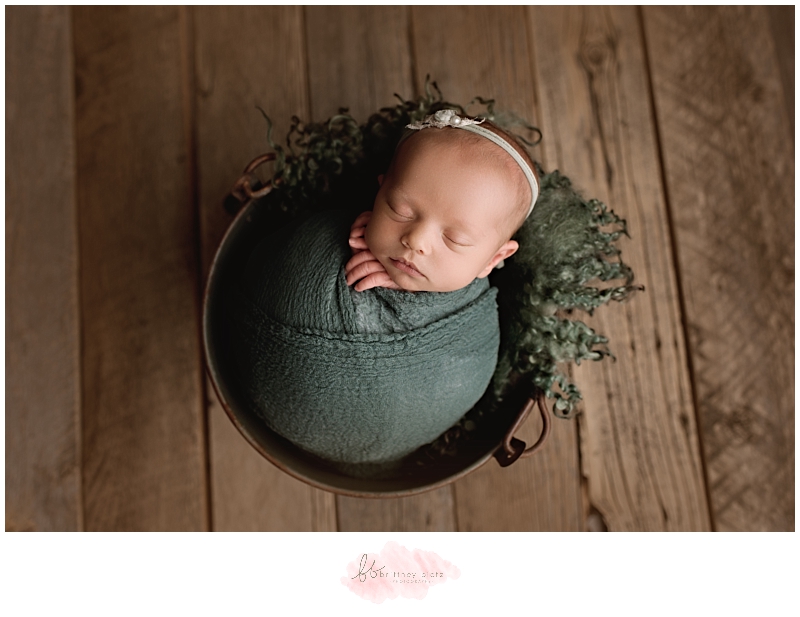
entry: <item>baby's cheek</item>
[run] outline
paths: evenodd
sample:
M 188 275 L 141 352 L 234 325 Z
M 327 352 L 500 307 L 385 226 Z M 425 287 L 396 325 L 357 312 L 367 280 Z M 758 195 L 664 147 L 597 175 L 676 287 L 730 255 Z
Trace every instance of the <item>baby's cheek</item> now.
M 367 224 L 364 234 L 364 239 L 371 251 L 373 243 L 372 232 L 373 228 L 372 223 L 372 219 Z
M 367 225 L 364 238 L 370 251 L 377 256 L 377 253 L 384 249 L 385 233 L 378 217 L 373 216 Z

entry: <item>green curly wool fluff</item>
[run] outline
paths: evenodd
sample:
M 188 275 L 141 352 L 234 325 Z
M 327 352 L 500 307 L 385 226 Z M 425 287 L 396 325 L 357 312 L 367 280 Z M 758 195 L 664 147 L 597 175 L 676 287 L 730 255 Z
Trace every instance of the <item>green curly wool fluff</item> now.
M 615 243 L 626 230 L 625 222 L 596 200 L 585 200 L 572 188 L 570 180 L 556 171 L 546 175 L 540 172 L 541 190 L 534 211 L 515 236 L 521 247 L 505 267 L 491 276 L 492 283 L 500 289 L 499 302 L 503 332 L 503 345 L 495 379 L 495 395 L 500 400 L 502 388 L 512 373 L 521 376 L 556 400 L 555 409 L 558 415 L 570 417 L 581 394 L 557 368 L 557 364 L 572 361 L 579 365 L 582 360 L 599 360 L 610 353 L 607 347 L 608 340 L 581 321 L 570 318 L 576 309 L 589 313 L 611 300 L 623 300 L 632 290 L 633 271 L 618 259 L 619 251 Z M 591 282 L 622 281 L 622 285 L 592 286 Z
M 521 247 L 502 269 L 490 274 L 491 283 L 500 289 L 498 299 L 502 332 L 500 357 L 492 386 L 477 407 L 477 417 L 501 403 L 508 385 L 521 383 L 538 388 L 555 401 L 555 413 L 564 418 L 573 415 L 581 393 L 559 367 L 565 363 L 598 360 L 610 354 L 607 339 L 573 316 L 576 309 L 590 314 L 601 305 L 626 298 L 634 290 L 632 270 L 620 260 L 616 242 L 626 231 L 625 222 L 596 199 L 586 200 L 575 191 L 567 177 L 555 171 L 546 175 L 540 167 L 541 189 L 534 211 L 515 236 Z M 269 117 L 267 140 L 276 153 L 272 190 L 264 205 L 291 217 L 320 209 L 350 207 L 357 213 L 371 206 L 378 188 L 376 177 L 387 169 L 405 126 L 441 109 L 456 109 L 461 114 L 487 118 L 509 131 L 515 126 L 541 134 L 536 128 L 514 114 L 495 112 L 493 100 L 477 97 L 471 101 L 485 108 L 470 115 L 465 107 L 445 101 L 434 82 L 426 81 L 425 93 L 414 100 L 400 100 L 396 106 L 383 108 L 361 125 L 344 109 L 324 123 L 305 123 L 293 116 L 285 147 L 274 142 Z M 465 419 L 441 438 L 436 450 L 446 453 L 458 436 L 475 428 L 473 420 Z M 518 136 L 526 145 L 535 145 Z

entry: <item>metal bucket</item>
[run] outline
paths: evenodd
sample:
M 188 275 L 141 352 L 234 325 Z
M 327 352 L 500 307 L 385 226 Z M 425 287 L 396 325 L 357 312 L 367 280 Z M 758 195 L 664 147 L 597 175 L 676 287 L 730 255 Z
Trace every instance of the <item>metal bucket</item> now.
M 262 456 L 287 473 L 315 487 L 340 494 L 359 497 L 395 497 L 412 495 L 444 486 L 468 474 L 494 457 L 502 467 L 509 465 L 519 458 L 530 456 L 542 446 L 550 431 L 550 416 L 546 408 L 543 393 L 512 392 L 507 398 L 507 407 L 480 419 L 476 437 L 459 441 L 455 456 L 443 456 L 435 460 L 420 450 L 407 456 L 396 470 L 374 477 L 355 477 L 344 473 L 328 462 L 299 448 L 270 429 L 255 412 L 231 373 L 235 365 L 229 358 L 223 300 L 229 293 L 227 287 L 235 278 L 234 274 L 242 270 L 252 250 L 263 237 L 274 229 L 274 220 L 260 204 L 271 188 L 269 184 L 260 187 L 251 172 L 259 165 L 272 159 L 274 155 L 264 155 L 252 161 L 234 188 L 232 196 L 244 203 L 225 234 L 212 262 L 206 285 L 203 306 L 203 338 L 207 370 L 219 399 L 229 418 L 244 437 Z M 513 436 L 537 403 L 543 422 L 543 427 L 538 441 L 529 448 Z

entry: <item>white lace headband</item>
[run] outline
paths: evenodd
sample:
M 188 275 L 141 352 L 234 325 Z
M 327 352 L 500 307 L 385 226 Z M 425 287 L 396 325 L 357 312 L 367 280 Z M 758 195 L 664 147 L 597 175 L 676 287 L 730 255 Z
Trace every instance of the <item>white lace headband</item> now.
M 475 120 L 460 116 L 452 109 L 445 109 L 425 117 L 422 121 L 406 125 L 407 129 L 418 130 L 429 128 L 441 128 L 450 127 L 464 129 L 482 136 L 488 139 L 508 152 L 521 168 L 529 182 L 532 193 L 531 203 L 525 218 L 532 212 L 539 194 L 539 186 L 533 171 L 525 160 L 512 146 L 509 142 L 490 130 L 476 125 L 483 123 L 485 119 Z M 412 134 L 407 132 L 401 139 L 400 143 Z

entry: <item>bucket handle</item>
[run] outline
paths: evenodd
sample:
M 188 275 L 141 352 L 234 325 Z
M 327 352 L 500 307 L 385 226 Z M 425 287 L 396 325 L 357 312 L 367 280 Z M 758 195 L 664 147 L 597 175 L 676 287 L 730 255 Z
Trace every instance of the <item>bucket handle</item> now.
M 494 455 L 501 467 L 506 467 L 514 463 L 517 459 L 531 456 L 543 446 L 551 431 L 551 420 L 546 405 L 544 392 L 539 391 L 537 398 L 528 398 L 513 424 L 504 437 L 502 444 L 498 448 Z M 525 442 L 514 437 L 514 433 L 520 428 L 536 404 L 538 405 L 543 424 L 540 435 L 536 443 L 526 449 Z
M 259 156 L 252 160 L 245 168 L 243 174 L 236 182 L 230 193 L 225 201 L 224 206 L 227 211 L 234 214 L 248 201 L 266 196 L 275 187 L 271 180 L 262 185 L 260 179 L 253 173 L 256 168 L 270 161 L 274 161 L 277 153 L 271 152 Z

